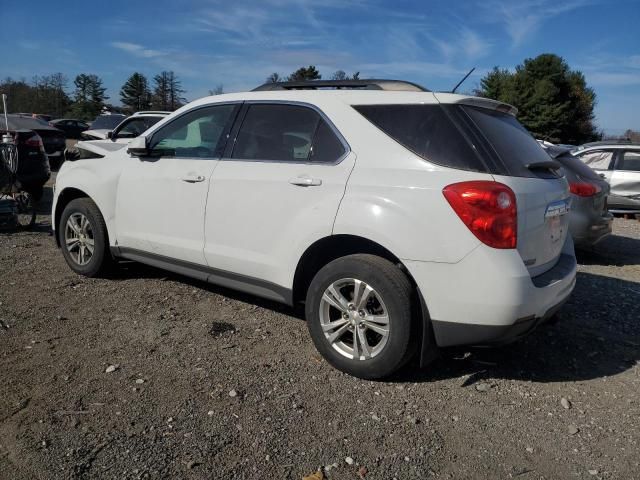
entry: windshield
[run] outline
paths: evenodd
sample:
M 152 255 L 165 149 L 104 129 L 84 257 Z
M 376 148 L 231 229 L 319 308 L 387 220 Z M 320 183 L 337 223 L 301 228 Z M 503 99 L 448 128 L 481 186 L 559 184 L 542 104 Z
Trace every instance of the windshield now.
M 105 129 L 112 130 L 126 118 L 124 115 L 116 114 L 111 115 L 102 115 L 97 117 L 91 125 L 91 129 Z
M 138 117 L 130 117 L 121 123 L 118 128 L 114 132 L 114 137 L 123 138 L 133 138 L 138 136 L 162 119 L 165 116 L 140 116 Z

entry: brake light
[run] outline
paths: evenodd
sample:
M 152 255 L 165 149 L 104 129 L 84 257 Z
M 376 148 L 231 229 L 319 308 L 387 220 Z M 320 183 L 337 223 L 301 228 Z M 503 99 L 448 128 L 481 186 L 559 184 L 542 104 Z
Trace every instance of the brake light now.
M 24 141 L 24 145 L 37 148 L 44 147 L 41 137 L 38 135 L 33 135 Z
M 443 194 L 457 215 L 475 236 L 485 244 L 491 247 L 499 249 L 512 249 L 517 247 L 517 209 L 515 193 L 507 186 L 498 182 L 488 181 L 469 181 L 449 185 L 443 189 Z
M 595 195 L 601 191 L 601 188 L 597 185 L 591 183 L 585 182 L 571 182 L 570 185 L 570 192 L 575 195 L 582 197 L 590 197 Z

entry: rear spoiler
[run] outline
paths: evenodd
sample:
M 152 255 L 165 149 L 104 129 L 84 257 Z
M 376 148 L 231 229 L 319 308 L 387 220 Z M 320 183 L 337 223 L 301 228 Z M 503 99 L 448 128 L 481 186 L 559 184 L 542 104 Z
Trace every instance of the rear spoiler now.
M 473 97 L 464 95 L 460 95 L 448 93 L 434 92 L 433 94 L 441 104 L 460 104 L 478 107 L 498 111 L 509 114 L 513 116 L 516 116 L 518 112 L 517 108 L 508 104 L 494 100 L 480 97 Z

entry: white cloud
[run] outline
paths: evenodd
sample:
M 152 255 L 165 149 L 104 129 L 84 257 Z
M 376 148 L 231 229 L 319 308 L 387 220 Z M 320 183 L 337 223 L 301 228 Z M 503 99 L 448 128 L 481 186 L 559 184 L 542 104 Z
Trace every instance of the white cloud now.
M 543 23 L 557 16 L 594 4 L 598 0 L 574 0 L 566 2 L 555 0 L 495 0 L 479 4 L 485 11 L 488 20 L 502 24 L 512 41 L 512 48 L 518 48 L 527 40 L 533 36 Z
M 111 42 L 110 45 L 114 47 L 127 52 L 136 56 L 144 58 L 153 58 L 163 56 L 167 54 L 167 52 L 146 48 L 143 46 L 138 44 L 127 42 Z

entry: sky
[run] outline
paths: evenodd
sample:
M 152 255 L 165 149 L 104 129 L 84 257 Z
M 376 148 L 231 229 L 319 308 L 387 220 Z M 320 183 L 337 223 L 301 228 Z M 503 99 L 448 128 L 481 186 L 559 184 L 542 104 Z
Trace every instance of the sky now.
M 177 0 L 88 2 L 84 1 L 0 0 L 0 79 L 9 76 L 17 79 L 62 72 L 68 77 L 71 91 L 73 78 L 80 73 L 94 73 L 102 78 L 111 102 L 119 105 L 119 88 L 134 71 L 151 77 L 164 69 L 176 72 L 190 101 L 200 97 L 222 84 L 225 92 L 248 90 L 260 85 L 272 71 L 286 76 L 302 65 L 315 65 L 326 79 L 337 70 L 360 73 L 361 78 L 396 78 L 417 82 L 432 90 L 450 90 L 473 66 L 477 69 L 460 90 L 469 92 L 478 86 L 481 77 L 494 66 L 510 69 L 539 53 L 555 53 L 566 59 L 572 69 L 581 70 L 597 95 L 596 118 L 598 127 L 611 134 L 618 134 L 629 128 L 640 130 L 640 0 L 260 0 Z

